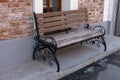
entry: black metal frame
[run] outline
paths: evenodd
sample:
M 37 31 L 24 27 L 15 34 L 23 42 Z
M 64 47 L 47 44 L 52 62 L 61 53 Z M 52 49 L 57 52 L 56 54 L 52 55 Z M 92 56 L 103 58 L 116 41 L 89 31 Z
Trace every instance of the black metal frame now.
M 35 12 L 33 12 L 33 16 L 34 28 L 34 34 L 35 44 L 33 54 L 33 60 L 34 60 L 38 57 L 44 60 L 44 61 L 48 60 L 50 66 L 54 65 L 53 64 L 53 62 L 55 62 L 57 66 L 57 72 L 61 71 L 60 70 L 60 67 L 56 53 L 57 48 L 57 44 L 55 39 L 52 37 L 42 37 L 39 35 L 38 26 L 36 25 L 37 23 L 36 19 Z
M 106 31 L 104 27 L 100 25 L 95 26 L 91 26 L 88 24 L 82 27 L 85 29 L 89 29 L 98 31 L 103 33 L 103 35 L 98 36 L 88 40 L 81 42 L 81 44 L 86 44 L 90 43 L 93 44 L 97 44 L 98 47 L 100 47 L 100 44 L 103 44 L 104 48 L 104 52 L 105 50 L 106 52 L 107 48 L 105 40 L 105 37 L 104 37 L 106 33 Z
M 38 27 L 37 24 L 35 12 L 33 12 L 33 18 L 34 34 L 35 44 L 33 54 L 33 60 L 37 59 L 38 60 L 42 60 L 46 61 L 46 60 L 48 61 L 50 66 L 52 66 L 54 62 L 57 66 L 57 72 L 61 71 L 60 70 L 60 67 L 58 59 L 56 53 L 57 49 L 57 45 L 56 40 L 52 37 L 43 37 L 39 35 Z M 104 34 L 96 37 L 93 37 L 87 40 L 85 40 L 79 43 L 83 44 L 87 44 L 89 43 L 93 44 L 97 44 L 97 45 L 99 48 L 101 43 L 102 44 L 104 45 L 104 51 L 106 51 L 106 43 L 104 39 L 104 36 L 106 32 L 104 27 L 100 26 L 101 25 L 95 26 L 91 26 L 88 24 L 82 27 L 85 29 L 88 29 L 95 30 L 99 31 L 103 33 Z M 66 33 L 68 33 L 68 29 L 66 29 Z

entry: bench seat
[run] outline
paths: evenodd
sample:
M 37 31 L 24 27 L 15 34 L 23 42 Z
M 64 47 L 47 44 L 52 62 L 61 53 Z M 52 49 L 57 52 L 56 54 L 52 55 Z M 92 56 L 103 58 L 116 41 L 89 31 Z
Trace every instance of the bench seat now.
M 91 38 L 94 38 L 98 36 L 103 35 L 103 33 L 95 30 L 85 29 L 81 29 L 83 30 L 76 28 L 78 29 L 75 29 L 71 31 L 68 33 L 62 32 L 57 34 L 49 35 L 50 38 L 51 36 L 56 40 L 57 44 L 57 48 L 61 48 L 65 46 L 66 46 L 79 42 L 87 40 Z

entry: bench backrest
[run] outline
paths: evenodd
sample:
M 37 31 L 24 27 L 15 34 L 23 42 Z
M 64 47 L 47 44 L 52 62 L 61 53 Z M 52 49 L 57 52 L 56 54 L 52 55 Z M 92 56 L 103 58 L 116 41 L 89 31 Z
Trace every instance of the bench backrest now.
M 65 11 L 53 12 L 46 13 L 36 14 L 34 14 L 34 16 L 36 21 L 35 23 L 37 26 L 39 30 L 40 35 L 43 35 L 45 33 L 58 30 L 69 28 L 71 28 L 75 27 L 79 25 L 79 26 L 81 25 L 88 24 L 88 16 L 86 8 L 82 8 L 78 10 Z

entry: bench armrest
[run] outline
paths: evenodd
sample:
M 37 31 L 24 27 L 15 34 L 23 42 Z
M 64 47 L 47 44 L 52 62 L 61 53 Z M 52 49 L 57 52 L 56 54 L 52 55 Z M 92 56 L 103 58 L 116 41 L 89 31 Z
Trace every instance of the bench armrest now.
M 88 24 L 86 25 L 84 25 L 83 28 L 85 29 L 89 29 L 98 31 L 103 33 L 104 36 L 106 33 L 106 31 L 104 27 L 100 25 L 95 26 L 91 26 Z
M 57 50 L 57 44 L 56 40 L 52 37 L 41 37 L 40 39 L 44 40 L 43 41 L 48 43 L 54 45 Z

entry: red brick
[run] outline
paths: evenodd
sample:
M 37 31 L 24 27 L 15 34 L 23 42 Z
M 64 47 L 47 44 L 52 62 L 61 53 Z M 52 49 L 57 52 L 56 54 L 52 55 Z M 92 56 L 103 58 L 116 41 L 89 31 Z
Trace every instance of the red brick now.
M 31 2 L 33 1 L 29 0 L 25 1 L 27 0 L 7 0 L 7 2 L 5 3 L 0 3 L 0 40 L 4 40 L 16 38 L 26 36 L 31 34 L 32 32 L 32 26 L 29 21 L 30 21 L 29 18 L 32 12 L 31 13 L 32 9 Z
M 103 15 L 104 1 L 105 0 L 79 0 L 79 7 L 86 7 L 88 11 L 90 20 L 90 22 L 94 22 L 98 21 L 98 22 L 102 21 Z
M 0 40 L 5 40 L 21 37 L 26 36 L 32 34 L 32 25 L 29 18 L 31 17 L 32 9 L 32 0 L 0 0 L 1 4 L 0 2 Z M 102 21 L 103 13 L 104 0 L 79 0 L 79 7 L 86 7 L 88 9 L 89 17 L 90 22 L 95 22 Z

